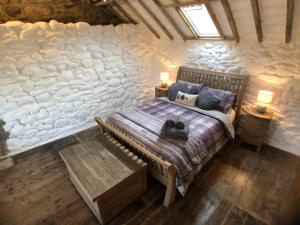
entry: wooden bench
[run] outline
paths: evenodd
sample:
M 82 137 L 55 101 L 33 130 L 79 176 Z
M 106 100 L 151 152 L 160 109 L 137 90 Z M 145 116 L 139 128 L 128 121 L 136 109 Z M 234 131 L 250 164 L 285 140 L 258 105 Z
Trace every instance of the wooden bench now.
M 118 213 L 139 196 L 146 190 L 147 184 L 146 164 L 140 159 L 124 147 L 110 137 L 104 135 L 100 135 L 94 139 L 69 147 L 59 152 L 66 165 L 71 180 L 77 190 L 94 214 L 102 224 L 105 224 L 115 217 Z

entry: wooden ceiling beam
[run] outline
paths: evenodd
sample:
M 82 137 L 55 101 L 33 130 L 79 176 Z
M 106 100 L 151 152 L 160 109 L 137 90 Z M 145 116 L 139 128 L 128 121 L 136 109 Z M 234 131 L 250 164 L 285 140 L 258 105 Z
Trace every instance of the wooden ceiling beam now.
M 184 33 L 180 30 L 178 26 L 172 18 L 168 13 L 166 10 L 167 9 L 162 8 L 160 3 L 159 0 L 153 0 L 153 1 L 159 9 L 164 16 L 166 17 L 169 22 L 173 27 L 176 31 L 181 37 L 184 41 L 186 41 L 186 37 Z
M 261 19 L 259 7 L 258 0 L 251 0 L 251 2 L 253 14 L 256 30 L 258 42 L 261 43 L 263 40 L 263 36 L 261 24 Z
M 131 16 L 128 12 L 127 14 L 127 11 L 121 7 L 121 5 L 115 1 L 111 4 L 114 6 L 125 16 L 128 20 L 129 21 L 135 25 L 139 23 L 132 17 Z
M 124 18 L 124 17 L 120 15 L 120 13 L 116 10 L 114 8 L 112 5 L 113 4 L 107 4 L 106 6 L 109 11 L 114 15 L 120 19 L 123 23 L 127 23 L 129 22 L 125 19 Z
M 164 8 L 174 8 L 178 7 L 189 6 L 199 4 L 201 4 L 205 2 L 215 1 L 219 1 L 217 0 L 189 0 L 191 1 L 183 2 L 179 2 L 166 4 L 162 4 L 161 7 Z
M 164 8 L 174 8 L 178 7 L 189 6 L 197 4 L 201 3 L 200 2 L 199 0 L 191 0 L 187 2 L 179 2 L 167 4 L 162 4 L 161 7 Z
M 212 20 L 214 24 L 217 29 L 221 39 L 224 39 L 224 34 L 221 27 L 215 14 L 210 4 L 211 3 L 207 1 L 204 3 L 207 9 L 208 13 L 209 13 Z
M 166 27 L 157 17 L 143 1 L 144 0 L 138 0 L 138 1 L 146 12 L 150 15 L 150 16 L 158 25 L 169 38 L 171 40 L 175 39 L 174 38 L 172 34 L 170 33 Z
M 221 2 L 225 11 L 227 18 L 233 34 L 234 40 L 238 43 L 240 39 L 240 38 L 237 28 L 235 20 L 233 16 L 233 14 L 229 4 L 228 0 L 221 0 Z
M 291 42 L 292 34 L 293 19 L 294 9 L 294 0 L 287 0 L 287 11 L 286 24 L 286 28 L 285 41 L 286 43 L 290 43 Z
M 159 39 L 160 39 L 160 36 L 155 30 L 144 18 L 132 4 L 130 1 L 126 0 L 123 1 L 128 5 L 128 6 L 132 12 L 136 15 L 141 22 L 145 24 L 145 25 L 153 34 L 154 35 Z

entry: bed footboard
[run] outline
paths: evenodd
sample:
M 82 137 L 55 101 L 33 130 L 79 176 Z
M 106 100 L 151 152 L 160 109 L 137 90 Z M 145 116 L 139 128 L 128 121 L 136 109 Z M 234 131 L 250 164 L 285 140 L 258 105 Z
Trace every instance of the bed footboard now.
M 103 132 L 107 133 L 127 145 L 131 151 L 145 161 L 148 165 L 148 172 L 155 178 L 159 181 L 166 186 L 166 192 L 164 200 L 164 206 L 168 207 L 175 201 L 176 195 L 176 174 L 177 172 L 175 166 L 161 159 L 155 155 L 149 150 L 139 144 L 127 135 L 115 128 L 111 126 L 104 121 L 100 117 L 96 117 L 95 120 L 100 126 Z

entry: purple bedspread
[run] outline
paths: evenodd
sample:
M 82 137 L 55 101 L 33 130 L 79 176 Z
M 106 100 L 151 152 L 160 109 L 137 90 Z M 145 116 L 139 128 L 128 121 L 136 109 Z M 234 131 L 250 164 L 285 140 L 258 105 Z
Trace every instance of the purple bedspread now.
M 162 159 L 175 165 L 177 172 L 176 186 L 179 192 L 184 196 L 193 178 L 208 161 L 215 154 L 226 144 L 229 139 L 225 126 L 218 120 L 214 118 L 169 102 L 156 100 L 143 106 L 133 107 L 122 112 L 113 113 L 106 121 L 111 125 L 124 133 L 128 134 L 133 139 L 149 149 L 156 155 Z M 160 132 L 166 118 L 171 114 L 176 115 L 190 123 L 188 141 L 175 140 L 171 139 L 165 139 L 160 137 Z

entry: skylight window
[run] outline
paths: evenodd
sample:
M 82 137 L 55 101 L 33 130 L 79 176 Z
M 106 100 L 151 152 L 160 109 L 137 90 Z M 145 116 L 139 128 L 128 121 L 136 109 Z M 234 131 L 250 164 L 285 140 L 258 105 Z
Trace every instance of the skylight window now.
M 196 34 L 201 38 L 202 37 L 211 37 L 213 38 L 220 37 L 220 35 L 208 11 L 205 5 L 204 4 L 200 4 L 198 5 L 188 6 L 184 7 L 180 7 L 180 11 Z

